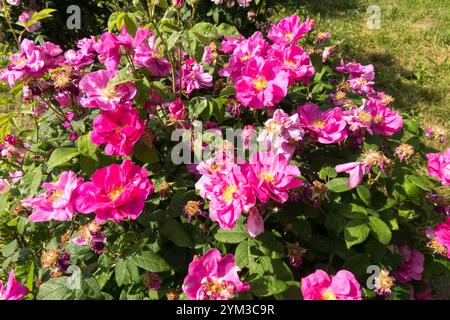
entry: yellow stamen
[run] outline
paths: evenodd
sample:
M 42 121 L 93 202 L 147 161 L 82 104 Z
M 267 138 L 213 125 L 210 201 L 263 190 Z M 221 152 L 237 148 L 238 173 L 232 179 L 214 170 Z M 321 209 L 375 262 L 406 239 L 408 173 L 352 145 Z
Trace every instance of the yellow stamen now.
M 267 87 L 267 81 L 265 77 L 263 76 L 259 76 L 254 80 L 253 84 L 256 90 L 260 91 Z

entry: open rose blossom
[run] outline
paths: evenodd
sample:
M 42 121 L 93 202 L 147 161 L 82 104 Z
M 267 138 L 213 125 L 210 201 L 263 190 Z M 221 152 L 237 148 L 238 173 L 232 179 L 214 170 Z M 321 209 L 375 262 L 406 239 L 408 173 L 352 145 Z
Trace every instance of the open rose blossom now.
M 295 43 L 304 36 L 304 35 L 312 30 L 315 24 L 314 20 L 307 18 L 302 24 L 300 21 L 300 17 L 296 16 L 289 16 L 277 22 L 279 24 L 272 24 L 268 34 L 269 39 L 278 44 L 288 44 Z
M 43 183 L 42 187 L 48 191 L 35 197 L 22 200 L 23 205 L 33 207 L 33 212 L 28 218 L 34 222 L 42 222 L 51 220 L 64 221 L 70 220 L 76 211 L 75 207 L 75 203 L 77 195 L 77 189 L 81 184 L 83 180 L 82 178 L 78 178 L 74 172 L 67 171 L 60 174 L 58 181 L 55 183 Z
M 99 145 L 106 144 L 105 151 L 106 155 L 125 156 L 131 155 L 133 151 L 133 147 L 144 133 L 145 127 L 145 121 L 140 119 L 138 111 L 129 104 L 124 104 L 114 111 L 104 111 L 98 116 L 93 121 L 94 128 L 90 136 L 91 139 L 94 144 Z
M 100 222 L 110 220 L 118 222 L 128 217 L 134 220 L 141 214 L 146 199 L 154 190 L 154 186 L 148 178 L 148 173 L 146 169 L 134 164 L 129 160 L 124 160 L 121 165 L 115 164 L 96 170 L 92 176 L 90 182 L 86 182 L 80 186 L 77 201 L 77 207 L 80 212 L 85 213 L 95 212 L 96 216 L 96 220 Z
M 296 165 L 288 165 L 288 160 L 286 156 L 282 154 L 275 154 L 272 152 L 254 152 L 251 156 L 250 163 L 245 166 L 244 171 L 249 183 L 258 199 L 263 202 L 267 202 L 270 198 L 278 202 L 283 203 L 287 201 L 289 197 L 288 191 L 299 187 L 303 182 L 299 179 L 300 171 Z
M 428 164 L 428 173 L 432 176 L 440 180 L 444 186 L 450 185 L 450 147 L 443 153 L 433 153 L 427 154 Z
M 422 273 L 424 269 L 424 255 L 419 251 L 414 249 L 410 249 L 407 245 L 399 246 L 399 252 L 403 259 L 403 265 L 393 273 L 395 279 L 401 282 L 408 282 L 412 280 L 421 280 L 422 276 Z
M 246 177 L 243 175 L 239 166 L 231 163 L 225 164 L 223 168 L 209 174 L 204 171 L 205 163 L 199 163 L 198 170 L 204 174 L 196 184 L 195 186 L 200 192 L 201 196 L 210 200 L 209 208 L 211 221 L 217 221 L 222 229 L 232 229 L 235 225 L 242 212 L 247 212 L 250 208 L 254 206 L 256 200 L 251 188 L 247 181 Z
M 81 98 L 80 102 L 83 107 L 92 107 L 101 108 L 102 110 L 111 111 L 116 110 L 120 104 L 131 100 L 136 95 L 136 87 L 130 83 L 125 83 L 115 84 L 110 81 L 114 78 L 114 74 L 105 70 L 100 70 L 88 74 L 81 79 L 79 86 L 81 90 L 85 93 L 85 97 Z
M 266 59 L 256 56 L 248 61 L 241 78 L 236 83 L 236 99 L 245 106 L 251 107 L 257 109 L 261 109 L 269 106 L 273 106 L 281 101 L 287 94 L 289 75 L 284 69 L 283 64 L 274 59 Z
M 24 296 L 28 294 L 29 292 L 28 288 L 20 283 L 21 282 L 16 281 L 13 269 L 11 269 L 6 285 L 4 285 L 0 280 L 0 300 L 21 300 Z
M 189 265 L 189 270 L 182 287 L 184 292 L 189 300 L 228 300 L 235 297 L 239 293 L 249 290 L 250 286 L 246 283 L 242 283 L 239 277 L 238 273 L 241 269 L 235 263 L 235 257 L 231 254 L 227 254 L 223 257 L 218 249 L 211 249 L 202 257 L 195 256 L 193 261 Z
M 328 275 L 324 270 L 318 270 L 317 271 L 301 279 L 301 289 L 304 300 L 361 300 L 361 287 L 351 272 L 344 270 L 339 271 L 336 275 L 332 276 Z
M 439 224 L 433 228 L 426 228 L 425 232 L 427 236 L 430 240 L 427 245 L 435 253 L 450 259 L 450 217 L 447 217 L 445 221 Z
M 307 103 L 297 108 L 297 112 L 300 118 L 300 124 L 314 136 L 316 136 L 319 142 L 324 144 L 328 144 L 340 142 L 347 139 L 346 122 L 343 118 L 342 109 L 338 107 L 321 112 L 318 105 L 311 103 Z

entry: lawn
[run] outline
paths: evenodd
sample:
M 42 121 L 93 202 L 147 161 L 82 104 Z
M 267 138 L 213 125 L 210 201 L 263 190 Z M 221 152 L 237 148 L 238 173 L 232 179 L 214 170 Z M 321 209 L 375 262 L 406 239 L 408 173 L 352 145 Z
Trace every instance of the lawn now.
M 384 90 L 396 99 L 395 108 L 411 112 L 427 122 L 440 123 L 450 129 L 450 97 L 449 93 L 450 81 L 450 62 L 449 58 L 450 48 L 450 6 L 447 0 L 343 0 L 322 0 L 318 1 L 306 0 L 287 0 L 283 11 L 277 12 L 272 19 L 277 20 L 281 17 L 291 14 L 310 15 L 316 19 L 316 26 L 322 31 L 330 31 L 335 39 L 342 41 L 342 50 L 348 58 L 375 65 L 378 90 Z M 366 24 L 370 15 L 367 10 L 371 4 L 380 7 L 381 17 L 380 29 L 369 29 Z

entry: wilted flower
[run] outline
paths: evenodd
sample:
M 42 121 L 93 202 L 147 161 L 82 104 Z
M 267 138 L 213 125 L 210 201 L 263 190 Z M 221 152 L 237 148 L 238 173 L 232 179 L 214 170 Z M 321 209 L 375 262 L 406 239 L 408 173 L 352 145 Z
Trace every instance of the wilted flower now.
M 396 155 L 398 156 L 401 162 L 402 162 L 409 159 L 409 158 L 415 154 L 414 149 L 412 145 L 406 144 L 400 144 L 395 150 Z
M 94 221 L 87 224 L 80 229 L 80 236 L 73 239 L 73 243 L 80 245 L 91 245 L 92 249 L 95 253 L 100 254 L 103 252 L 105 244 L 107 239 L 103 232 L 103 227 L 99 224 Z
M 377 277 L 375 279 L 375 288 L 374 290 L 376 294 L 381 295 L 388 297 L 391 293 L 391 289 L 394 284 L 395 280 L 394 277 L 390 276 L 388 270 L 381 270 Z
M 160 277 L 157 273 L 153 272 L 146 272 L 144 276 L 144 283 L 150 291 L 151 290 L 158 290 L 160 287 L 162 282 Z
M 306 250 L 298 245 L 298 243 L 292 244 L 288 243 L 286 246 L 287 251 L 287 255 L 289 259 L 290 264 L 295 268 L 300 268 L 304 254 L 305 254 Z

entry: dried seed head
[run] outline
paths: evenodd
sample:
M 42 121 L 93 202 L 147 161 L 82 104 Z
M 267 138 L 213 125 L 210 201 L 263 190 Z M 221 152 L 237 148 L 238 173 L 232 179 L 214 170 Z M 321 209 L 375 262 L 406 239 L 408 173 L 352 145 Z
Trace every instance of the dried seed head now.
M 44 268 L 55 268 L 58 260 L 59 254 L 59 250 L 57 249 L 51 249 L 43 252 L 41 256 L 41 263 Z
M 167 300 L 179 300 L 180 293 L 179 292 L 177 289 L 169 289 L 167 293 L 166 292 L 166 296 Z

